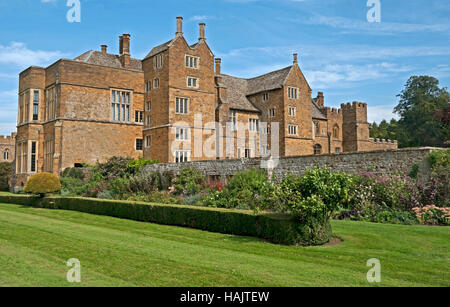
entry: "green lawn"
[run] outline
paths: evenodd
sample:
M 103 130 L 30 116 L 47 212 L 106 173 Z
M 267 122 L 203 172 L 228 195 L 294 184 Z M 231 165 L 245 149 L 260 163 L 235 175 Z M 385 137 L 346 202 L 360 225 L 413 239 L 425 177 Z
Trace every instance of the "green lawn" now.
M 151 224 L 68 211 L 45 210 L 0 203 L 0 286 L 72 286 L 65 279 L 68 268 L 64 263 L 70 258 L 78 258 L 81 262 L 82 286 L 370 286 L 366 279 L 366 260 L 377 257 L 381 262 L 382 286 L 450 286 L 450 227 L 439 227 L 384 225 L 359 222 L 337 221 L 333 222 L 334 233 L 345 240 L 340 244 L 318 247 L 279 246 L 253 238 L 219 234 L 184 228 Z

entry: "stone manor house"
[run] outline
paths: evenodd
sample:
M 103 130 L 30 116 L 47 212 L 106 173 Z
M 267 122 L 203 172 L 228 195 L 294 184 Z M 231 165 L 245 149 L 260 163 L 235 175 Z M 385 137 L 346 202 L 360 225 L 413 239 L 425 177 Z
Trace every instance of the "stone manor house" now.
M 46 68 L 33 66 L 20 73 L 19 80 L 17 133 L 15 145 L 15 173 L 13 180 L 16 187 L 23 186 L 29 176 L 37 172 L 50 172 L 58 175 L 64 168 L 78 166 L 84 163 L 93 164 L 114 156 L 144 157 L 165 162 L 180 162 L 202 160 L 246 158 L 270 156 L 272 148 L 277 148 L 279 157 L 393 149 L 398 148 L 395 141 L 370 139 L 366 104 L 357 102 L 343 104 L 340 109 L 325 108 L 323 92 L 312 98 L 312 91 L 299 66 L 297 54 L 294 54 L 293 64 L 283 69 L 250 79 L 238 78 L 221 73 L 221 59 L 215 57 L 206 40 L 204 23 L 199 24 L 199 40 L 191 45 L 183 37 L 182 18 L 178 16 L 175 37 L 167 42 L 153 48 L 143 60 L 132 58 L 130 51 L 130 34 L 123 34 L 119 40 L 119 55 L 109 53 L 103 44 L 100 51 L 91 50 L 73 59 L 61 59 Z M 10 149 L 10 157 L 14 155 L 14 150 Z

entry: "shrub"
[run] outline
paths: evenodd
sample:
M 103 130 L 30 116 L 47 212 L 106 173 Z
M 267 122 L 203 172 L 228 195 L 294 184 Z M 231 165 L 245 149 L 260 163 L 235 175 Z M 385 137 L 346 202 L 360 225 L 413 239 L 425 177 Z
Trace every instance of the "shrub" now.
M 113 157 L 109 159 L 104 163 L 99 163 L 97 167 L 97 169 L 99 173 L 103 178 L 120 177 L 125 177 L 126 175 L 130 175 L 129 170 L 127 167 L 128 163 L 133 160 L 131 158 L 117 157 Z
M 61 177 L 66 178 L 72 178 L 76 179 L 83 180 L 85 176 L 83 172 L 83 171 L 78 168 L 66 168 L 63 172 Z
M 312 215 L 317 218 L 321 217 L 327 220 L 331 218 L 336 210 L 340 208 L 349 208 L 351 201 L 350 190 L 353 185 L 353 176 L 340 172 L 333 172 L 327 168 L 314 167 L 316 168 L 306 171 L 302 177 L 288 176 L 281 182 L 277 193 L 281 204 L 281 209 L 285 212 L 289 212 L 301 218 Z
M 450 225 L 450 207 L 444 208 L 440 208 L 434 205 L 429 205 L 431 206 L 426 206 L 422 208 L 415 208 L 412 210 L 416 213 L 417 218 L 421 224 L 430 225 Z
M 430 189 L 430 196 L 433 200 L 434 204 L 440 207 L 450 207 L 450 148 L 445 150 L 433 151 L 428 157 L 431 167 L 431 173 L 432 183 Z
M 248 209 L 258 212 L 270 209 L 274 209 L 275 199 L 275 189 L 271 182 L 267 178 L 266 173 L 262 170 L 251 169 L 251 170 L 239 172 L 234 176 L 228 184 L 219 190 L 213 190 L 206 200 L 206 205 L 212 207 L 225 208 Z
M 386 211 L 381 211 L 374 215 L 370 220 L 371 222 L 380 223 L 400 224 L 407 225 L 413 225 L 418 223 L 417 219 L 413 213 L 405 211 L 390 211 L 384 210 Z
M 71 177 L 62 177 L 60 178 L 61 186 L 61 195 L 64 196 L 81 196 L 85 195 L 88 190 L 89 186 L 89 184 L 85 182 L 81 179 L 79 179 Z
M 79 198 L 45 198 L 36 200 L 36 198 L 23 196 L 0 196 L 0 202 L 13 203 L 50 209 L 69 210 L 87 213 L 161 224 L 187 227 L 228 234 L 259 237 L 274 243 L 294 245 L 320 245 L 329 241 L 331 237 L 331 224 L 317 221 L 305 225 L 290 216 L 275 214 L 255 214 L 251 212 L 175 205 L 148 204 L 134 202 Z
M 132 160 L 127 163 L 127 173 L 132 174 L 132 175 L 137 174 L 147 165 L 156 164 L 160 163 L 159 161 L 155 160 L 146 160 L 141 158 L 141 159 L 136 160 Z
M 198 193 L 206 186 L 206 181 L 204 176 L 201 171 L 191 168 L 186 168 L 181 170 L 177 177 L 173 181 L 173 185 L 175 189 L 175 195 L 193 195 Z
M 170 204 L 180 204 L 181 202 L 179 198 L 178 198 L 166 191 L 155 191 L 148 194 L 136 194 L 124 195 L 122 199 L 124 200 L 133 201 L 138 201 L 151 203 Z
M 25 187 L 25 192 L 42 196 L 46 195 L 44 194 L 59 192 L 61 189 L 61 185 L 60 181 L 58 177 L 52 174 L 48 173 L 39 173 L 30 177 Z
M 410 177 L 414 179 L 417 179 L 419 171 L 419 164 L 415 163 L 415 165 L 414 163 L 409 174 L 409 178 Z
M 12 163 L 6 162 L 1 162 L 0 165 L 0 191 L 9 191 L 9 183 L 11 179 L 12 173 Z
M 109 188 L 111 192 L 118 197 L 122 197 L 123 195 L 136 194 L 146 194 L 154 192 L 162 189 L 161 177 L 159 173 L 152 174 L 148 173 L 141 173 L 136 175 L 128 177 L 123 178 L 119 177 L 112 180 Z

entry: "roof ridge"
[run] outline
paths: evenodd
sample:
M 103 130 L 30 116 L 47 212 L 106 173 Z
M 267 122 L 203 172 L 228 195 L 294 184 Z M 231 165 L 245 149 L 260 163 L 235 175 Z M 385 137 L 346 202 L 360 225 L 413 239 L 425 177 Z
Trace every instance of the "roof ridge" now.
M 280 69 L 269 72 L 262 75 L 257 76 L 252 78 L 246 78 L 246 80 L 251 80 L 259 78 L 264 77 L 273 73 L 277 73 L 283 71 L 283 70 L 292 69 L 293 65 L 291 65 Z

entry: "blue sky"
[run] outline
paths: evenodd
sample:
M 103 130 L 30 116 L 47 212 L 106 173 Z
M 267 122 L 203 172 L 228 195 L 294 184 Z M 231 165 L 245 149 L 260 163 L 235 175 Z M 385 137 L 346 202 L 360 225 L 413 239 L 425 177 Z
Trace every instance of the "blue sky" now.
M 437 77 L 443 86 L 450 85 L 450 5 L 447 0 L 381 0 L 381 23 L 368 23 L 366 16 L 369 9 L 366 0 L 173 0 L 158 1 L 138 0 L 81 0 L 81 23 L 70 23 L 65 19 L 68 8 L 65 0 L 0 0 L 0 105 L 0 134 L 8 134 L 16 129 L 18 73 L 31 65 L 47 66 L 59 58 L 73 58 L 90 49 L 99 49 L 101 44 L 108 44 L 110 53 L 118 53 L 118 36 L 123 33 L 130 33 L 132 37 L 132 57 L 142 58 L 151 48 L 172 38 L 175 31 L 175 16 L 184 16 L 184 33 L 189 42 L 195 42 L 198 37 L 198 22 L 206 22 L 208 43 L 216 55 L 223 58 L 223 72 L 242 77 L 250 77 L 288 66 L 292 63 L 292 53 L 299 53 L 301 67 L 310 83 L 315 96 L 318 90 L 325 92 L 326 104 L 334 107 L 353 100 L 368 102 L 370 121 L 393 117 L 392 110 L 397 103 L 396 95 L 400 92 L 409 76 L 426 74 Z

